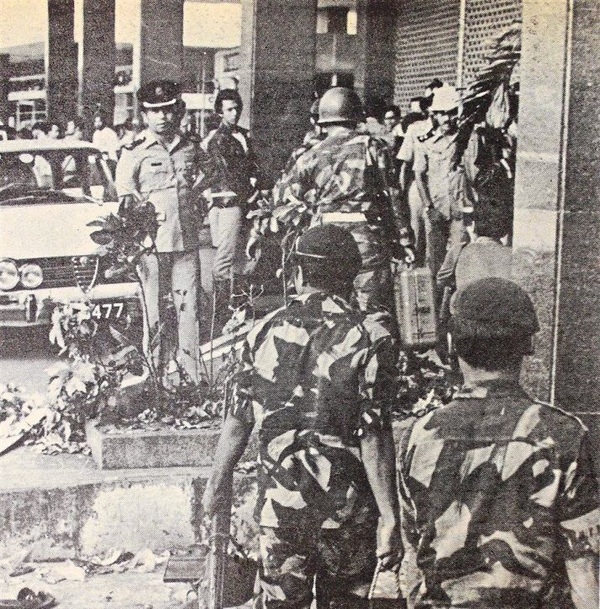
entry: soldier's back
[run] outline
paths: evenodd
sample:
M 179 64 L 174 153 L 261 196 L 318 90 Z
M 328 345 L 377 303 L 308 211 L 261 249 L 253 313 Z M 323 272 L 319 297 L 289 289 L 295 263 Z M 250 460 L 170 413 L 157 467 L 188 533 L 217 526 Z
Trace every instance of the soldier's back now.
M 415 607 L 485 607 L 520 609 L 543 606 L 543 595 L 551 586 L 558 552 L 584 535 L 597 512 L 596 481 L 592 478 L 585 429 L 576 418 L 558 409 L 532 401 L 517 384 L 497 382 L 460 393 L 454 401 L 416 421 L 402 440 L 399 463 L 405 506 L 412 505 L 403 521 L 424 577 L 415 593 Z

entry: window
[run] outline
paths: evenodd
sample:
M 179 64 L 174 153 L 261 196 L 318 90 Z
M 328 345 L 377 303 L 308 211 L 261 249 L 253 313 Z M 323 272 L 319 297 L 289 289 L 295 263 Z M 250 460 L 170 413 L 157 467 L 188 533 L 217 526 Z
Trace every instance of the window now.
M 235 71 L 239 69 L 240 65 L 240 53 L 232 53 L 230 54 L 224 55 L 224 71 Z
M 357 35 L 357 24 L 358 26 L 357 11 L 355 10 L 349 10 L 347 14 L 346 23 L 346 33 L 349 35 Z
M 328 31 L 328 27 L 329 23 L 327 9 L 318 9 L 317 13 L 316 32 L 318 34 L 326 34 Z

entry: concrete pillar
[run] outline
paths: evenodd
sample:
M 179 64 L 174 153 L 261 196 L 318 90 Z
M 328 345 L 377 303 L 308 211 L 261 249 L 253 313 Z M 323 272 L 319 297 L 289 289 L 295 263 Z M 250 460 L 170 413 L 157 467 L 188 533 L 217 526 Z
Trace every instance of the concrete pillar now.
M 136 89 L 142 84 L 155 79 L 169 79 L 181 81 L 183 64 L 183 14 L 184 0 L 141 0 L 141 8 L 139 38 L 134 47 L 133 82 Z
M 4 53 L 0 55 L 0 120 L 2 120 L 6 125 L 10 114 L 8 98 L 9 88 L 10 66 L 9 61 L 10 57 L 9 54 Z
M 588 425 L 597 430 L 600 417 L 600 309 L 598 305 L 600 292 L 600 185 L 599 160 L 600 123 L 598 119 L 600 76 L 595 66 L 600 65 L 600 4 L 595 0 L 524 0 L 519 127 L 516 185 L 514 246 L 516 258 L 515 272 L 520 282 L 533 296 L 539 313 L 542 330 L 536 342 L 536 355 L 528 363 L 524 377 L 527 386 L 537 396 L 581 416 Z
M 316 18 L 317 0 L 242 0 L 242 41 L 240 77 L 240 90 L 246 109 L 243 119 L 250 126 L 257 151 L 266 170 L 274 176 L 281 170 L 293 148 L 301 144 L 303 136 L 309 127 L 308 114 L 313 98 L 316 44 Z
M 107 113 L 108 119 L 112 123 L 114 107 L 114 89 L 116 53 L 115 48 L 115 0 L 83 0 L 83 39 L 80 45 L 79 54 L 80 82 L 79 99 L 80 115 L 88 119 L 99 106 Z
M 74 0 L 48 0 L 48 31 L 45 50 L 46 87 L 48 119 L 54 121 L 64 124 L 77 113 L 78 76 L 77 63 L 77 46 L 74 40 Z
M 357 38 L 357 53 L 358 61 L 355 73 L 355 87 L 367 107 L 376 106 L 393 102 L 394 88 L 395 43 L 399 3 L 394 0 L 357 0 L 357 15 L 358 19 Z

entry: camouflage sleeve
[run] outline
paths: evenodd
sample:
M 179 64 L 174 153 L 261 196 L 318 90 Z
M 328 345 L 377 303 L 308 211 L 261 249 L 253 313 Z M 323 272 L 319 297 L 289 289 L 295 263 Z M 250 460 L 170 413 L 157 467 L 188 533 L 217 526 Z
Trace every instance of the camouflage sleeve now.
M 559 526 L 565 542 L 566 559 L 576 559 L 591 553 L 600 555 L 600 514 L 598 481 L 595 475 L 592 453 L 587 431 L 581 438 L 578 455 L 567 464 L 563 488 L 558 501 Z
M 395 364 L 397 355 L 395 342 L 385 328 L 382 326 L 374 331 L 379 333 L 371 347 L 367 352 L 366 359 L 359 378 L 360 409 L 359 413 L 358 432 L 359 437 L 363 435 L 365 430 L 372 427 L 382 428 L 391 424 L 391 409 L 395 395 L 397 372 Z M 370 328 L 370 333 L 372 337 L 374 328 Z
M 303 154 L 297 158 L 295 162 L 281 176 L 273 188 L 273 204 L 275 208 L 292 202 L 304 201 L 306 190 L 305 181 L 306 183 L 306 176 L 309 170 L 308 154 Z
M 253 363 L 251 347 L 247 339 L 243 346 L 239 363 L 239 367 L 233 379 L 233 396 L 230 414 L 253 427 L 255 421 L 253 410 L 253 389 L 252 385 L 253 377 Z
M 406 478 L 410 470 L 408 450 L 410 440 L 414 427 L 414 420 L 411 425 L 403 431 L 398 447 L 397 463 L 398 473 L 398 483 L 401 529 L 412 547 L 416 547 L 419 541 L 419 534 L 416 522 L 416 509 L 407 484 Z

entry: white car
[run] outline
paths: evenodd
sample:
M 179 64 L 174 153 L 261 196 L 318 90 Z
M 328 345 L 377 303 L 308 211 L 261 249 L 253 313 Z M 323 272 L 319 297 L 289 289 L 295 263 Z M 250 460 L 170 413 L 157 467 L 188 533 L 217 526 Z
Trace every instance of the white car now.
M 123 278 L 109 279 L 105 278 L 105 261 L 94 254 L 98 247 L 89 236 L 95 229 L 87 226 L 88 222 L 118 210 L 116 192 L 108 166 L 97 148 L 86 142 L 45 140 L 0 140 L 0 327 L 50 324 L 52 310 L 56 303 L 86 301 L 93 304 L 93 316 L 99 319 L 115 320 L 140 313 L 138 283 Z

